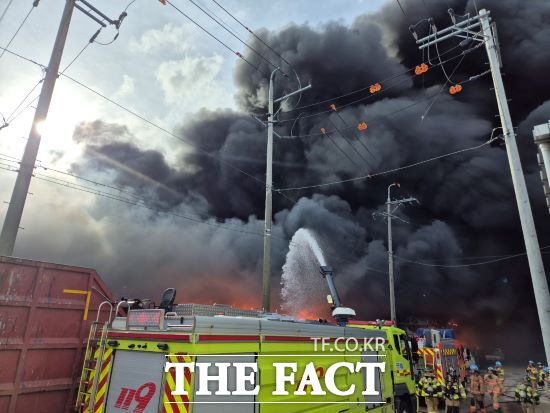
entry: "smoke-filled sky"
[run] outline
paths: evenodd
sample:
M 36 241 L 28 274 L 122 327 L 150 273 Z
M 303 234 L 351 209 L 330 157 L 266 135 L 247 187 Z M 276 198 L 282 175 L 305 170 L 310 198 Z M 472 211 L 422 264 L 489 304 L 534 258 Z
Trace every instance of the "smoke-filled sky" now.
M 461 94 L 450 96 L 447 87 L 483 73 L 488 69 L 485 49 L 451 39 L 422 54 L 408 30 L 416 21 L 419 36 L 429 33 L 425 18 L 432 17 L 439 29 L 450 25 L 449 6 L 459 15 L 475 12 L 475 6 L 488 8 L 497 24 L 505 82 L 541 246 L 550 245 L 550 221 L 539 176 L 531 128 L 550 119 L 550 3 L 543 0 L 423 0 L 401 0 L 404 14 L 395 1 L 295 2 L 228 2 L 226 6 L 251 27 L 277 54 L 235 23 L 211 2 L 203 3 L 228 23 L 251 46 L 290 75 L 276 77 L 276 97 L 311 81 L 312 89 L 287 101 L 278 114 L 277 133 L 295 138 L 274 140 L 274 188 L 279 189 L 316 185 L 370 174 L 374 177 L 336 185 L 274 193 L 273 266 L 273 301 L 279 306 L 281 273 L 292 237 L 300 227 L 314 232 L 335 272 L 342 299 L 364 319 L 388 318 L 386 222 L 372 213 L 383 210 L 388 184 L 398 181 L 402 187 L 392 189 L 395 197 L 415 196 L 421 204 L 404 206 L 396 213 L 405 221 L 393 221 L 398 320 L 458 321 L 463 335 L 474 345 L 504 348 L 512 359 L 539 358 L 542 348 L 527 259 L 519 257 L 484 265 L 462 266 L 525 251 L 505 150 L 502 141 L 390 174 L 375 174 L 485 143 L 500 121 L 489 75 L 464 83 Z M 39 159 L 46 165 L 121 189 L 101 187 L 44 169 L 36 169 L 46 179 L 59 178 L 128 199 L 138 197 L 146 207 L 136 206 L 34 179 L 14 255 L 96 268 L 117 295 L 157 298 L 165 287 L 176 286 L 179 302 L 216 302 L 251 307 L 260 305 L 266 133 L 249 114 L 265 118 L 268 64 L 198 12 L 192 15 L 260 69 L 261 73 L 237 58 L 170 8 L 139 0 L 132 7 L 116 42 L 109 46 L 91 45 L 67 73 L 165 128 L 169 133 L 156 129 L 76 85 L 60 77 Z M 5 117 L 40 77 L 38 69 L 7 54 L 0 59 L 0 110 Z M 60 9 L 44 2 L 11 48 L 44 63 L 54 30 L 39 22 L 38 12 L 54 20 Z M 1 153 L 19 158 L 33 110 L 28 110 L 0 134 Z M 67 64 L 95 29 L 80 15 L 76 18 L 69 39 Z M 28 9 L 18 4 L 0 27 L 3 45 Z M 322 282 L 319 291 L 310 291 L 308 310 L 323 309 L 325 292 Z M 8 201 L 15 174 L 2 170 L 0 193 Z M 298 277 L 318 277 L 317 263 L 297 263 Z M 425 75 L 412 78 L 407 70 L 422 62 L 434 66 Z M 383 92 L 371 96 L 367 86 L 379 81 Z M 125 4 L 104 6 L 116 16 Z M 359 122 L 368 122 L 367 131 L 354 129 Z M 185 11 L 192 12 L 192 4 L 181 2 Z M 329 136 L 319 136 L 320 127 L 329 131 Z M 550 268 L 549 254 L 544 254 L 546 269 Z M 330 111 L 331 102 L 339 108 L 338 114 Z M 438 52 L 447 63 L 438 66 Z M 103 43 L 113 34 L 105 30 Z M 191 146 L 168 134 L 183 137 Z

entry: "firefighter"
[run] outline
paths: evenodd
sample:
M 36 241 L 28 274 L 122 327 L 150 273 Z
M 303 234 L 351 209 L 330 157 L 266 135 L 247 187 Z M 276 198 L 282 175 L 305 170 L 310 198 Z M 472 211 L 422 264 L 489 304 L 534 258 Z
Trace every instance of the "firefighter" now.
M 466 398 L 466 393 L 464 388 L 459 379 L 459 377 L 454 369 L 451 367 L 447 376 L 444 390 L 445 398 L 446 413 L 459 413 L 460 404 L 460 400 Z
M 438 409 L 438 405 L 440 400 L 443 396 L 443 387 L 436 378 L 432 369 L 427 369 L 418 384 L 418 390 L 417 394 L 425 398 L 427 409 L 427 413 L 437 413 Z
M 494 369 L 496 374 L 499 378 L 501 389 L 503 389 L 505 375 L 504 368 L 501 362 L 500 361 L 496 361 L 495 364 L 495 369 Z
M 516 399 L 520 402 L 522 409 L 524 413 L 536 413 L 537 410 L 536 407 L 540 402 L 539 395 L 536 390 L 532 385 L 531 380 L 526 376 L 523 383 L 518 384 L 515 390 L 515 395 Z
M 526 375 L 530 382 L 532 387 L 535 388 L 537 387 L 538 375 L 538 370 L 534 362 L 535 361 L 529 361 L 526 370 Z
M 470 379 L 470 389 L 471 399 L 470 412 L 474 413 L 479 410 L 481 413 L 485 413 L 486 411 L 484 404 L 485 387 L 485 383 L 483 378 L 480 373 L 477 365 L 473 363 L 470 367 L 471 374 Z
M 545 367 L 541 364 L 543 363 L 539 363 L 540 366 L 538 368 L 538 383 L 537 381 L 538 388 L 540 391 L 544 390 L 547 377 L 547 372 L 546 374 Z
M 489 367 L 487 373 L 484 378 L 486 389 L 487 394 L 491 397 L 492 401 L 492 406 L 495 411 L 500 411 L 499 397 L 502 392 L 502 389 L 499 377 L 496 374 L 493 367 Z

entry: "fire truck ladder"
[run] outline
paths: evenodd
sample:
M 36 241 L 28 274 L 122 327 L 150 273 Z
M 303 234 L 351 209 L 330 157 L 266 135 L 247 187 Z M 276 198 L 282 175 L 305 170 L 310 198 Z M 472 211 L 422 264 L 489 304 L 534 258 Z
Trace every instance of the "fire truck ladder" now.
M 103 361 L 103 356 L 106 345 L 108 329 L 111 321 L 112 310 L 113 308 L 110 302 L 106 301 L 99 304 L 96 321 L 91 324 L 84 359 L 83 367 L 79 384 L 75 409 L 80 412 L 83 408 L 92 413 L 94 406 L 98 383 Z M 109 318 L 107 322 L 103 323 L 99 321 L 101 307 L 105 304 L 109 305 L 110 309 Z

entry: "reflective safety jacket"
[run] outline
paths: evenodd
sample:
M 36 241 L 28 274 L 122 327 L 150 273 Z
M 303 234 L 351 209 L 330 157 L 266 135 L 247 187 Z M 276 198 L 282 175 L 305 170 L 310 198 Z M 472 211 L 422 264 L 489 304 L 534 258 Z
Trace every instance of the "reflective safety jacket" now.
M 538 405 L 540 401 L 540 397 L 536 390 L 531 387 L 531 385 L 524 384 L 522 383 L 517 386 L 515 390 L 515 396 L 518 401 L 522 403 L 527 404 Z
M 536 381 L 538 378 L 538 371 L 537 367 L 533 366 L 528 366 L 526 369 L 526 374 L 529 379 L 529 380 Z
M 540 386 L 544 386 L 547 376 L 546 372 L 542 369 L 540 369 L 538 373 L 538 385 Z
M 443 387 L 435 377 L 422 377 L 418 383 L 417 390 L 417 395 L 425 397 L 430 397 L 439 398 L 444 396 L 444 391 Z
M 483 377 L 479 374 L 472 374 L 470 377 L 470 393 L 475 396 L 483 395 L 485 392 L 485 382 Z
M 501 385 L 505 382 L 504 381 L 505 372 L 503 367 L 496 367 L 495 370 L 495 372 L 498 377 L 500 381 Z
M 501 384 L 499 378 L 496 374 L 492 374 L 490 373 L 486 375 L 485 375 L 484 379 L 486 387 L 486 392 L 489 394 L 494 395 L 498 395 L 502 393 L 502 392 Z
M 458 400 L 466 398 L 466 393 L 464 388 L 460 382 L 451 380 L 447 380 L 444 391 L 445 398 L 451 400 Z

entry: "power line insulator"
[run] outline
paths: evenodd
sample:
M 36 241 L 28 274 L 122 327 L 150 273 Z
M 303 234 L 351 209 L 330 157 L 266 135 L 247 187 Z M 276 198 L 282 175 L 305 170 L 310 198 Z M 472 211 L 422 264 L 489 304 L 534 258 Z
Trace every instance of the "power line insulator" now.
M 456 85 L 454 85 L 449 88 L 449 93 L 452 95 L 456 94 L 461 92 L 463 88 L 462 85 L 458 84 Z
M 336 111 L 337 109 L 335 104 L 332 104 L 329 106 L 331 110 Z
M 322 127 L 321 129 L 320 127 L 320 130 L 323 135 L 326 134 L 326 129 Z
M 167 4 L 166 0 L 159 0 L 159 1 L 162 5 L 166 5 Z
M 371 85 L 369 89 L 371 94 L 372 94 L 376 93 L 380 91 L 382 87 L 380 83 L 376 83 L 372 85 Z
M 365 131 L 368 127 L 368 126 L 366 122 L 362 122 L 358 124 L 357 129 L 360 131 Z
M 415 73 L 416 75 L 420 75 L 427 72 L 429 68 L 427 64 L 426 63 L 422 63 L 422 64 L 415 67 Z

